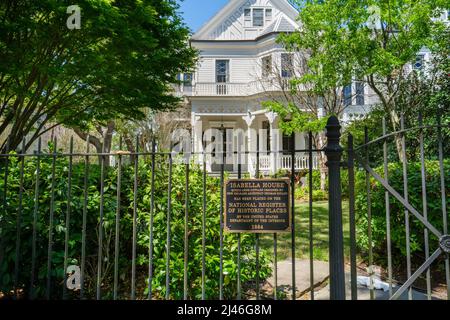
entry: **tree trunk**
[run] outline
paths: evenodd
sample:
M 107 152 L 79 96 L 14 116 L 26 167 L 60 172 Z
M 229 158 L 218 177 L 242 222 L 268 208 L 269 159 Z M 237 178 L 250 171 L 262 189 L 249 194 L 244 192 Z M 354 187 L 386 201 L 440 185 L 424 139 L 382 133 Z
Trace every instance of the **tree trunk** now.
M 319 152 L 318 155 L 319 158 L 318 161 L 320 173 L 320 190 L 325 192 L 326 188 L 327 176 L 328 171 L 326 165 L 326 157 L 323 152 Z M 318 136 L 318 142 L 316 145 L 320 146 L 321 149 L 325 146 L 325 133 L 319 133 Z
M 112 142 L 112 137 L 115 130 L 115 121 L 111 121 L 107 123 L 106 132 L 101 132 L 102 134 L 103 142 L 97 137 L 84 132 L 78 128 L 73 129 L 76 134 L 82 139 L 87 142 L 93 145 L 96 149 L 97 154 L 105 153 L 109 154 L 111 152 Z M 110 156 L 105 156 L 104 158 L 105 162 L 105 166 L 110 166 Z M 100 155 L 98 158 L 100 164 L 101 164 L 102 158 Z
M 134 153 L 135 153 L 135 147 L 134 147 L 132 138 L 126 133 L 125 133 L 123 137 L 124 137 L 124 141 L 126 145 L 129 152 Z M 130 161 L 132 164 L 135 160 L 135 155 L 130 155 Z
M 404 156 L 402 140 L 402 136 L 401 134 L 397 134 L 394 138 L 398 155 L 400 161 L 402 164 L 406 160 Z M 397 111 L 396 113 L 392 107 L 390 114 L 391 123 L 394 131 L 399 131 L 401 127 L 400 120 L 399 115 L 398 117 Z M 405 152 L 406 154 L 406 149 Z

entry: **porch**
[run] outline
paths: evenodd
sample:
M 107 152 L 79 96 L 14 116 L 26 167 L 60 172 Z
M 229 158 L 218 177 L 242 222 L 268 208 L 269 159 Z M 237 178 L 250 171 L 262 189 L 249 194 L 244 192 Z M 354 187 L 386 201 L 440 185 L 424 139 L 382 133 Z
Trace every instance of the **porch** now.
M 220 172 L 224 162 L 224 170 L 231 173 L 237 173 L 240 169 L 242 173 L 248 173 L 254 177 L 257 171 L 265 175 L 274 174 L 281 170 L 291 171 L 294 160 L 295 171 L 306 170 L 310 168 L 310 157 L 307 151 L 309 147 L 308 136 L 302 133 L 296 133 L 294 137 L 284 135 L 278 127 L 278 117 L 274 112 L 259 111 L 243 114 L 208 114 L 192 113 L 192 127 L 194 152 L 198 154 L 205 153 L 206 169 L 209 173 Z M 319 169 L 318 157 L 315 153 L 312 158 L 312 169 Z M 295 154 L 292 154 L 293 149 Z

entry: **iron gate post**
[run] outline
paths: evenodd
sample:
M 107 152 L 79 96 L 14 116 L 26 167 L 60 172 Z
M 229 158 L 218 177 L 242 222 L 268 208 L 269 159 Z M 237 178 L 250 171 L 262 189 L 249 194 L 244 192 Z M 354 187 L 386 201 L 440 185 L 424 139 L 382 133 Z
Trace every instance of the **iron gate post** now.
M 327 144 L 324 150 L 327 157 L 329 192 L 329 254 L 330 276 L 330 300 L 345 300 L 345 282 L 344 261 L 343 238 L 342 209 L 341 175 L 340 174 L 341 161 L 343 150 L 340 145 L 341 129 L 338 118 L 332 115 L 328 120 L 326 128 Z

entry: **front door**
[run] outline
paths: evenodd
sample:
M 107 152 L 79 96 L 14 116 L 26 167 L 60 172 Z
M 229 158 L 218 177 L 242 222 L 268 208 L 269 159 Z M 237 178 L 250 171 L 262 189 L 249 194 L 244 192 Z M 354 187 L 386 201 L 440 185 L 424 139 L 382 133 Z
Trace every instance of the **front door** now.
M 223 140 L 223 144 L 222 149 L 225 155 L 225 161 L 226 161 L 226 151 L 232 148 L 232 141 L 228 141 L 231 139 L 228 139 L 227 134 L 226 135 L 227 130 L 234 130 L 231 128 L 214 128 L 216 129 L 220 131 L 220 130 L 224 130 Z M 220 172 L 221 170 L 221 164 L 219 163 L 213 163 L 210 169 L 214 172 Z M 226 171 L 234 171 L 234 163 L 227 163 L 225 162 L 224 169 Z M 215 157 L 217 156 L 218 158 L 222 155 L 218 154 L 216 155 L 215 151 L 220 151 L 214 149 L 212 152 L 212 156 Z M 235 162 L 235 158 L 233 155 L 233 162 Z
M 229 60 L 216 60 L 216 93 L 219 95 L 226 95 L 228 90 L 227 89 L 227 84 L 229 81 Z

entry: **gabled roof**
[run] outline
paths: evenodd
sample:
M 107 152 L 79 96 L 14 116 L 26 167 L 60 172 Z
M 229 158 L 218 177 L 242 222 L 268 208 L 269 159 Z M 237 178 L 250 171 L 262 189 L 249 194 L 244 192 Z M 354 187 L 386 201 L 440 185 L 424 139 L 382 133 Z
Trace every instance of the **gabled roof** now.
M 296 26 L 294 26 L 289 20 L 282 16 L 275 21 L 271 24 L 262 32 L 260 36 L 261 36 L 275 32 L 292 32 L 296 30 Z
M 296 27 L 297 23 L 295 22 L 298 16 L 298 11 L 286 0 L 269 0 L 272 4 L 280 9 L 286 16 L 286 18 L 278 19 L 268 26 L 261 35 L 269 33 L 268 30 L 273 24 L 273 30 L 270 32 L 283 32 L 294 31 Z M 224 18 L 229 16 L 231 14 L 248 0 L 229 0 L 229 2 L 221 9 L 207 22 L 190 38 L 193 40 L 199 40 L 207 36 L 208 32 L 215 29 L 217 27 L 222 23 Z

